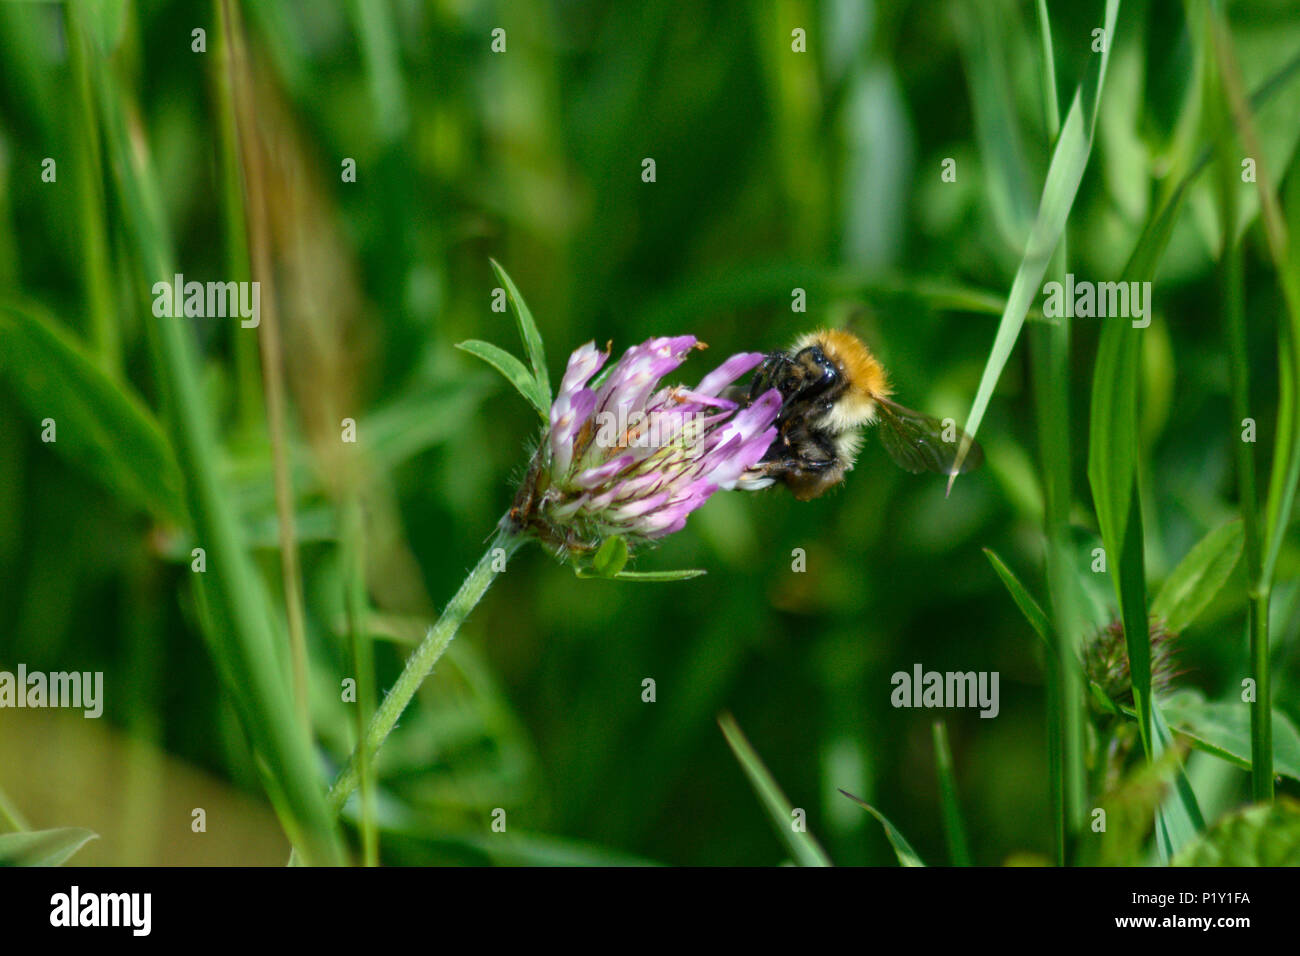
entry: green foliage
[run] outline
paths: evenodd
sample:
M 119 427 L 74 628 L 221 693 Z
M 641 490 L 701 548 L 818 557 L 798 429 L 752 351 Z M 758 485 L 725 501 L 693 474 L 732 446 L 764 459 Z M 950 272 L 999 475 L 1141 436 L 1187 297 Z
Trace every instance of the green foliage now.
M 500 264 L 492 259 L 492 266 L 498 278 L 502 283 L 507 293 L 510 305 L 515 315 L 521 338 L 526 349 L 536 382 L 537 392 L 543 403 L 543 415 L 545 416 L 551 403 L 551 391 L 542 338 L 536 323 L 527 305 L 513 281 Z
M 1079 837 L 1078 862 L 1084 866 L 1125 866 L 1142 865 L 1144 850 L 1154 826 L 1159 827 L 1156 812 L 1169 795 L 1171 779 L 1176 772 L 1179 760 L 1178 751 L 1170 750 L 1155 763 L 1138 765 L 1114 787 L 1097 798 L 1097 806 L 1089 815 L 1089 825 Z
M 1053 151 L 1034 223 L 1029 232 L 1023 259 L 1014 279 L 982 379 L 966 421 L 965 430 L 974 438 L 983 419 L 994 389 L 1019 335 L 1032 300 L 1036 295 L 1051 258 L 1061 240 L 1091 153 L 1094 133 L 1111 49 L 1116 40 L 1115 28 L 1120 4 L 1118 0 L 1106 0 L 1103 26 L 1107 42 L 1101 51 L 1091 57 L 1084 79 L 1076 93 Z M 997 130 L 990 138 L 999 142 L 1009 135 L 1006 130 Z
M 932 728 L 936 767 L 942 801 L 944 825 L 952 864 L 956 866 L 971 866 L 971 859 L 968 841 L 957 798 L 957 789 L 952 755 L 945 724 L 941 721 L 936 721 Z
M 986 548 L 984 552 L 1010 594 L 1013 600 L 1045 647 L 1051 647 L 1051 624 L 1041 607 L 1021 582 L 996 553 Z
M 1173 865 L 1219 867 L 1231 866 L 1280 867 L 1300 866 L 1300 803 L 1290 798 L 1283 798 L 1274 804 L 1250 806 L 1233 812 L 1221 819 L 1196 842 L 1174 859 Z
M 621 536 L 613 535 L 606 539 L 593 557 L 592 564 L 594 570 L 600 577 L 616 577 L 623 569 L 629 560 L 629 549 L 627 543 Z
M 1161 709 L 1174 730 L 1189 739 L 1192 745 L 1247 770 L 1251 769 L 1251 706 L 1237 701 L 1206 701 L 1197 691 L 1183 691 L 1161 702 Z M 1276 773 L 1300 780 L 1300 732 L 1283 711 L 1273 708 L 1273 767 Z
M 925 865 L 902 834 L 882 813 L 872 806 L 859 798 L 845 791 L 840 790 L 842 794 L 867 811 L 881 824 L 888 840 L 896 855 L 899 865 L 906 867 L 921 867 Z
M 985 862 L 1207 860 L 1230 831 L 1284 827 L 1300 782 L 1300 544 L 1293 507 L 1300 476 L 1300 22 L 1273 0 L 1212 4 L 961 0 L 942 16 L 920 3 L 808 26 L 809 51 L 796 54 L 768 6 L 636 4 L 523 5 L 509 14 L 509 54 L 492 53 L 479 20 L 437 5 L 240 3 L 0 3 L 0 580 L 0 666 L 105 671 L 106 726 L 137 741 L 142 761 L 172 758 L 264 809 L 274 828 L 256 842 L 324 862 L 438 863 L 557 865 Z M 880 358 L 899 402 L 977 430 L 986 462 L 956 483 L 899 472 L 870 435 L 841 488 L 811 503 L 780 490 L 718 494 L 678 532 L 630 557 L 621 539 L 561 565 L 540 550 L 491 549 L 552 402 L 552 366 L 579 345 L 690 333 L 711 345 L 673 377 L 689 385 L 730 354 L 779 348 L 814 327 L 849 322 Z M 76 761 L 50 729 L 0 782 L 37 827 L 83 822 L 102 839 L 56 844 L 93 864 L 124 844 L 176 863 L 146 763 L 121 767 L 55 806 L 43 794 Z M 916 665 L 1003 675 L 998 719 L 889 707 L 890 675 Z M 224 317 L 155 317 L 150 289 L 180 271 L 188 280 L 263 281 L 260 329 Z M 1152 282 L 1153 323 L 1043 316 L 1044 282 L 1077 279 Z M 1076 668 L 1082 641 L 1121 620 L 1137 706 L 1127 711 Z M 355 752 L 359 728 L 398 683 L 407 696 L 366 768 L 368 802 L 325 790 Z M 289 596 L 302 593 L 311 726 L 292 707 Z M 1151 617 L 1177 633 L 1175 691 L 1155 699 L 1147 659 Z M 718 740 L 713 715 L 736 711 L 819 837 L 791 828 L 791 806 L 732 721 Z M 181 12 L 209 35 L 206 56 L 169 31 Z M 1213 817 L 1277 787 L 1283 809 Z M 1087 813 L 1104 796 L 1115 809 L 1105 841 L 1095 840 Z M 1196 770 L 1207 753 L 1223 771 L 1217 791 Z M 841 795 L 858 792 L 887 837 Z M 493 809 L 509 808 L 508 833 L 490 832 Z M 434 673 L 403 673 L 418 647 Z M 269 417 L 279 407 L 287 427 L 274 447 Z M 738 789 L 732 753 L 760 798 Z M 1265 705 L 1240 702 L 1245 677 Z
M 1156 816 L 1156 845 L 1162 862 L 1166 863 L 1205 829 L 1205 822 L 1197 799 L 1181 760 L 1181 755 L 1171 760 L 1172 755 L 1179 754 L 1174 748 L 1173 737 L 1160 705 L 1152 700 L 1150 710 L 1153 740 L 1152 745 L 1153 760 L 1157 766 L 1166 766 L 1166 760 L 1172 763 L 1172 785 L 1170 794 L 1160 806 Z
M 490 343 L 476 340 L 470 340 L 456 344 L 461 349 L 481 359 L 496 368 L 539 413 L 544 421 L 548 418 L 549 410 L 546 398 L 535 376 L 528 371 L 518 359 L 504 350 Z
M 38 432 L 45 418 L 52 419 L 56 428 L 51 446 L 77 466 L 87 470 L 128 503 L 149 511 L 155 518 L 181 524 L 185 515 L 180 493 L 180 476 L 174 455 L 155 417 L 128 388 L 104 374 L 81 348 L 53 319 L 21 306 L 0 303 L 0 335 L 5 343 L 0 355 L 0 369 Z
M 59 866 L 66 862 L 88 842 L 98 838 L 97 834 L 85 828 L 65 827 L 47 830 L 0 834 L 0 866 Z
M 728 744 L 760 800 L 777 834 L 786 845 L 797 863 L 804 866 L 831 866 L 830 861 L 824 851 L 796 816 L 788 798 L 784 794 L 730 714 L 724 714 L 719 719 L 719 724 Z
M 1193 623 L 1221 590 L 1240 559 L 1244 541 L 1244 531 L 1241 523 L 1235 520 L 1212 531 L 1193 548 L 1166 579 L 1151 605 L 1151 614 L 1164 622 L 1167 629 L 1174 633 L 1180 633 Z

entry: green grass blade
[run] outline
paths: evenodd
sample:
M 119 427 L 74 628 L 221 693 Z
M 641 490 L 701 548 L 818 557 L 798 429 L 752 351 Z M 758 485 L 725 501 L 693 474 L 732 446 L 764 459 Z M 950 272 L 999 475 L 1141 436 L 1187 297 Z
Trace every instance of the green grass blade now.
M 1051 623 L 1042 608 L 1015 574 L 995 552 L 988 548 L 983 548 L 984 552 L 1016 604 L 1034 631 L 1042 641 L 1045 649 L 1051 650 L 1052 645 L 1051 637 L 1052 631 Z
M 1150 638 L 1146 601 L 1142 522 L 1137 477 L 1138 422 L 1137 411 L 1142 331 L 1123 319 L 1108 322 L 1103 329 L 1094 372 L 1091 409 L 1088 478 L 1122 619 L 1129 662 L 1131 684 L 1144 751 L 1149 761 L 1157 755 L 1151 733 Z
M 1047 580 L 1054 622 L 1048 629 L 1048 648 L 1045 660 L 1048 748 L 1049 792 L 1054 820 L 1054 841 L 1058 865 L 1071 863 L 1072 837 L 1082 825 L 1087 784 L 1084 752 L 1085 682 L 1079 658 L 1078 637 L 1084 627 L 1077 572 L 1069 559 L 1070 515 L 1073 500 L 1070 437 L 1070 318 L 1062 317 L 1055 326 L 1030 330 L 1030 359 L 1037 413 L 1037 436 L 1043 472 Z M 1051 25 L 1045 0 L 1038 0 L 1036 11 L 1042 57 L 1040 76 L 1043 92 L 1046 140 L 1054 146 L 1060 143 L 1061 123 Z M 1047 270 L 1051 281 L 1065 283 L 1069 265 L 1068 240 L 1064 231 Z
M 1290 207 L 1284 216 L 1270 172 L 1265 165 L 1251 108 L 1244 93 L 1238 65 L 1226 23 L 1214 16 L 1211 29 L 1220 70 L 1220 76 L 1240 138 L 1251 156 L 1256 158 L 1256 183 L 1260 198 L 1260 212 L 1268 249 L 1276 271 L 1286 309 L 1278 325 L 1279 407 L 1274 457 L 1265 509 L 1265 532 L 1263 564 L 1257 590 L 1265 593 L 1271 586 L 1280 549 L 1288 527 L 1300 477 L 1300 266 L 1290 250 L 1290 231 L 1287 220 L 1300 227 L 1300 197 L 1292 188 Z
M 1254 677 L 1269 670 L 1266 650 L 1262 662 L 1255 654 L 1268 647 L 1267 628 L 1271 595 L 1263 574 L 1263 540 L 1254 442 L 1236 441 L 1234 445 L 1237 471 L 1238 504 L 1243 527 L 1245 569 L 1250 590 L 1246 622 Z M 1245 311 L 1244 254 L 1242 241 L 1235 230 L 1225 229 L 1218 277 L 1229 361 L 1233 423 L 1244 423 L 1251 415 L 1251 379 Z M 1203 85 L 1203 111 L 1215 148 L 1219 219 L 1221 223 L 1236 223 L 1241 202 L 1237 143 L 1229 128 L 1227 94 L 1215 68 L 1208 68 Z M 1273 752 L 1271 716 L 1251 707 L 1248 743 L 1251 754 L 1246 763 L 1252 770 L 1252 788 L 1257 798 L 1266 799 L 1271 793 L 1273 779 L 1253 771 L 1265 747 Z M 1279 355 L 1279 366 L 1285 376 L 1286 361 Z M 1266 680 L 1264 701 L 1270 699 Z
M 30 830 L 30 826 L 22 813 L 12 801 L 8 794 L 0 786 L 0 825 L 9 830 L 23 832 Z
M 0 372 L 32 419 L 32 428 L 40 432 L 44 419 L 53 419 L 55 429 L 52 449 L 84 468 L 131 505 L 142 507 L 158 519 L 182 525 L 187 517 L 181 494 L 180 474 L 173 451 L 153 414 L 127 386 L 115 380 L 56 321 L 26 305 L 0 302 Z
M 1043 58 L 1042 74 L 1045 115 L 1047 133 L 1051 141 L 1055 141 L 1060 131 L 1060 120 L 1059 101 L 1056 84 L 1056 71 L 1051 26 L 1047 8 L 1046 0 L 1036 0 L 1036 12 Z
M 293 717 L 291 684 L 278 648 L 274 611 L 244 545 L 234 506 L 223 483 L 214 425 L 200 389 L 197 356 L 184 319 L 148 319 L 151 356 L 167 404 L 165 420 L 180 466 L 183 489 L 197 539 L 206 550 L 208 571 L 198 577 L 197 593 L 208 620 L 206 633 L 217 668 L 259 760 L 263 782 L 291 841 L 309 864 L 341 863 L 343 856 L 334 821 L 327 808 L 319 769 L 305 728 Z M 110 162 L 127 232 L 146 278 L 161 282 L 173 275 L 171 247 L 153 174 L 133 147 L 127 131 L 125 100 L 105 58 L 96 56 L 94 72 Z
M 63 864 L 88 842 L 98 838 L 98 834 L 86 828 L 66 827 L 60 828 L 0 835 L 0 866 L 58 866 Z
M 1147 611 L 1144 558 L 1144 538 L 1138 489 L 1135 481 L 1129 499 L 1129 517 L 1118 559 L 1118 567 L 1112 570 L 1122 618 L 1129 665 L 1130 684 L 1139 718 L 1139 729 L 1148 753 L 1154 758 L 1156 754 L 1149 741 L 1152 702 L 1151 695 L 1151 658 L 1149 617 Z
M 1150 652 L 1145 591 L 1145 577 L 1140 506 L 1138 501 L 1137 450 L 1141 447 L 1137 408 L 1140 373 L 1142 329 L 1135 329 L 1128 320 L 1114 319 L 1104 323 L 1097 353 L 1091 395 L 1088 473 L 1095 508 L 1123 620 L 1130 661 L 1131 677 L 1141 736 L 1148 759 L 1152 756 L 1150 705 Z M 1173 222 L 1171 213 L 1166 227 L 1142 235 L 1125 269 L 1124 281 L 1150 281 Z
M 552 400 L 552 395 L 542 337 L 527 305 L 511 278 L 496 260 L 491 260 L 492 267 L 506 291 L 516 317 L 522 339 L 545 406 L 548 410 Z
M 228 279 L 238 282 L 251 281 L 251 258 L 249 246 L 248 223 L 234 99 L 234 72 L 227 67 L 233 54 L 232 34 L 243 24 L 238 9 L 230 7 L 222 0 L 213 0 L 213 21 L 215 25 L 212 78 L 214 109 L 214 123 L 218 129 L 217 155 L 220 180 L 222 232 L 224 256 L 223 263 Z M 258 342 L 255 336 L 242 335 L 236 327 L 229 332 L 233 354 L 239 421 L 244 429 L 254 430 L 263 419 L 264 399 Z
M 84 281 L 95 352 L 99 366 L 113 376 L 121 373 L 121 347 L 117 300 L 113 293 L 109 247 L 101 175 L 102 161 L 92 87 L 87 66 L 88 40 L 83 36 L 82 23 L 87 11 L 86 5 L 78 4 L 76 13 L 70 5 L 64 9 L 68 56 L 76 89 L 76 105 L 81 133 L 73 138 L 77 148 L 76 182 Z M 112 36 L 117 32 L 111 20 L 121 17 L 124 4 L 96 4 L 102 35 Z
M 870 813 L 881 824 L 901 866 L 908 867 L 924 867 L 924 863 L 899 830 L 878 810 L 861 799 L 848 792 L 841 789 L 839 792 Z
M 717 719 L 725 738 L 767 812 L 779 836 L 786 844 L 796 862 L 803 866 L 830 866 L 831 862 L 824 851 L 809 832 L 794 830 L 792 806 L 731 715 L 723 714 Z
M 1257 800 L 1271 800 L 1274 796 L 1269 625 L 1270 603 L 1276 563 L 1288 527 L 1300 477 L 1300 260 L 1300 253 L 1293 257 L 1288 226 L 1262 152 L 1251 107 L 1248 102 L 1229 30 L 1220 12 L 1209 6 L 1207 13 L 1220 84 L 1242 143 L 1256 162 L 1256 179 L 1263 229 L 1286 307 L 1278 324 L 1278 412 L 1273 461 L 1265 510 L 1262 566 L 1251 586 L 1249 618 L 1251 669 L 1256 685 L 1256 702 L 1252 708 L 1252 791 Z M 1300 197 L 1293 186 L 1291 198 L 1295 203 L 1288 211 L 1294 225 L 1300 228 Z
M 1104 326 L 1099 345 L 1094 373 L 1090 417 L 1088 473 L 1100 530 L 1111 563 L 1119 556 L 1136 480 L 1136 456 L 1138 444 L 1137 392 L 1140 356 L 1140 330 L 1131 329 L 1126 321 L 1118 320 Z
M 1153 281 L 1160 262 L 1191 188 L 1212 159 L 1215 139 L 1203 149 L 1191 167 L 1168 192 L 1157 214 L 1148 219 L 1124 270 L 1123 281 Z M 1251 107 L 1257 109 L 1271 100 L 1290 83 L 1300 77 L 1300 54 L 1280 68 L 1258 87 L 1249 99 Z
M 400 140 L 409 127 L 409 115 L 400 54 L 399 29 L 394 17 L 394 10 L 388 3 L 350 0 L 347 9 L 361 42 L 360 46 L 374 108 L 376 130 L 381 142 L 386 145 Z
M 1022 249 L 1033 221 L 1033 197 L 1028 185 L 1030 180 L 1014 98 L 1009 59 L 1003 45 L 1003 21 L 989 3 L 973 2 L 954 7 L 958 24 L 957 33 L 966 67 L 977 140 L 986 178 L 986 189 L 994 219 L 1005 242 L 1012 249 Z
M 508 352 L 488 342 L 477 340 L 469 340 L 457 344 L 456 348 L 478 357 L 500 372 L 539 413 L 545 422 L 549 417 L 549 409 L 546 397 L 536 379 L 520 361 Z
M 959 806 L 953 761 L 944 721 L 934 721 L 932 731 L 943 816 L 945 835 L 953 865 L 966 868 L 972 864 L 969 846 Z
M 1241 557 L 1244 540 L 1244 530 L 1241 520 L 1234 520 L 1212 531 L 1196 544 L 1165 581 L 1152 604 L 1151 613 L 1162 620 L 1170 632 L 1179 633 L 1192 623 L 1212 600 L 1226 582 Z
M 1104 27 L 1108 40 L 1102 52 L 1091 57 L 1085 76 L 1076 93 L 1054 150 L 1045 181 L 1037 215 L 1027 243 L 1023 259 L 1015 277 L 983 375 L 965 425 L 965 432 L 975 438 L 997 383 L 1014 347 L 1028 311 L 1062 236 L 1091 153 L 1093 138 L 1110 51 L 1114 47 L 1119 0 L 1106 0 Z M 949 480 L 949 490 L 956 477 L 955 473 Z
M 1161 859 L 1166 863 L 1205 830 L 1205 821 L 1181 760 L 1175 769 L 1173 791 L 1167 796 L 1157 812 L 1156 825 L 1157 846 Z M 1153 760 L 1159 760 L 1173 745 L 1173 737 L 1159 705 L 1152 700 L 1150 707 L 1153 730 Z

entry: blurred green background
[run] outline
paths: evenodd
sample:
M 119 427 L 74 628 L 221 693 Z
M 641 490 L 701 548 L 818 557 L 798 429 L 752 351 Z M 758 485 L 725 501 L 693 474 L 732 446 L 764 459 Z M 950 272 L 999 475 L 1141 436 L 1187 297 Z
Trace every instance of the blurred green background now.
M 568 352 L 591 338 L 620 350 L 650 335 L 694 333 L 712 347 L 681 370 L 693 382 L 732 351 L 773 349 L 854 309 L 905 405 L 965 420 L 1051 157 L 1034 4 L 1013 2 L 497 3 L 464 0 L 258 3 L 0 3 L 0 284 L 74 339 L 104 376 L 161 418 L 167 413 L 146 327 L 177 321 L 198 349 L 203 403 L 220 440 L 220 480 L 277 614 L 285 615 L 266 411 L 255 336 L 232 319 L 154 319 L 148 308 L 155 275 L 139 251 L 104 118 L 115 103 L 179 272 L 200 282 L 248 277 L 247 229 L 264 229 L 283 349 L 314 720 L 326 783 L 356 739 L 338 682 L 350 675 L 336 480 L 345 469 L 325 451 L 343 416 L 357 420 L 369 619 L 379 692 L 477 558 L 510 499 L 538 429 L 536 414 L 497 376 L 453 344 L 476 337 L 519 351 L 512 318 L 491 310 L 493 257 L 508 270 L 539 322 L 556 382 Z M 682 864 L 772 864 L 787 857 L 715 722 L 729 710 L 837 864 L 894 861 L 879 825 L 836 791 L 845 788 L 882 809 L 928 863 L 946 861 L 930 723 L 946 720 L 972 853 L 980 864 L 1051 851 L 1043 681 L 1031 633 L 980 549 L 994 548 L 1044 601 L 1041 484 L 1026 349 L 1018 348 L 979 433 L 988 463 L 946 495 L 942 478 L 903 474 L 872 439 L 840 491 L 804 504 L 781 492 L 719 494 L 635 568 L 707 568 L 706 577 L 669 585 L 582 580 L 537 547 L 522 550 L 473 615 L 381 754 L 381 859 L 388 863 L 651 860 Z M 41 442 L 42 395 L 76 386 L 52 368 L 22 367 L 0 343 L 0 669 L 104 671 L 106 716 L 0 712 L 0 789 L 33 827 L 88 826 L 102 834 L 77 862 L 282 862 L 288 853 L 206 639 L 189 568 L 192 533 L 160 514 L 111 453 L 79 446 L 74 423 L 60 420 L 57 444 Z M 1235 515 L 1229 379 L 1214 274 L 1219 230 L 1208 176 L 1184 206 L 1160 270 L 1143 357 L 1140 460 L 1149 576 L 1158 583 L 1198 539 Z M 1116 280 L 1162 189 L 1206 143 L 1196 123 L 1198 43 L 1180 2 L 1151 0 L 1123 4 L 1091 161 L 1069 221 L 1070 270 L 1083 279 Z M 1241 567 L 1179 643 L 1181 684 L 1220 699 L 1247 673 Z M 1259 434 L 1276 424 L 1278 287 L 1256 227 L 1247 234 L 1245 285 Z M 1228 5 L 1248 90 L 1255 90 L 1300 52 L 1300 20 L 1293 0 L 1256 0 Z M 1000 672 L 1000 715 L 891 708 L 891 673 L 924 669 Z M 1080 568 L 1098 544 L 1086 484 L 1087 406 L 1098 323 L 1079 319 L 1073 332 L 1071 428 Z M 1274 600 L 1275 702 L 1297 719 L 1300 539 L 1284 542 Z M 1062 112 L 1086 68 L 1100 3 L 1049 3 Z M 1290 78 L 1256 114 L 1276 178 L 1290 171 L 1300 124 L 1300 83 Z M 231 79 L 264 146 L 265 215 L 242 201 L 229 95 Z M 1197 753 L 1189 766 L 1207 817 L 1246 798 L 1248 774 Z M 1116 614 L 1110 582 L 1087 573 L 1096 624 Z M 218 12 L 231 9 L 246 58 L 229 63 Z M 190 807 L 220 805 L 203 835 L 190 833 Z M 495 807 L 508 811 L 507 835 L 489 831 Z M 807 291 L 808 313 L 791 312 L 793 289 Z M 791 571 L 794 548 L 806 549 L 807 572 Z M 806 30 L 807 52 L 792 51 L 792 30 Z M 642 702 L 643 679 L 656 680 L 657 701 Z

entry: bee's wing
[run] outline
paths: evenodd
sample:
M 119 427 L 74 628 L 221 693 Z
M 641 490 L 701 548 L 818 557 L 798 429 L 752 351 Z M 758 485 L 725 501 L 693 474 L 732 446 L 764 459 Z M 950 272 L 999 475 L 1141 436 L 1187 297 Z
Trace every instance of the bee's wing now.
M 880 411 L 880 438 L 887 452 L 902 468 L 913 473 L 927 471 L 950 475 L 958 473 L 957 462 L 961 448 L 968 447 L 959 470 L 961 474 L 972 471 L 983 462 L 982 448 L 962 430 L 954 425 L 949 428 L 954 440 L 949 441 L 944 439 L 945 425 L 934 417 L 906 408 L 887 399 L 877 398 Z

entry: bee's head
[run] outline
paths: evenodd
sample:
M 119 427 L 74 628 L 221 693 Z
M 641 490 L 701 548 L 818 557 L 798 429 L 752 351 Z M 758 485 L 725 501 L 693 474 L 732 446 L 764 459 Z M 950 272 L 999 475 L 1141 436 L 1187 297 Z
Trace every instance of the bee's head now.
M 833 431 L 840 432 L 858 428 L 874 421 L 876 410 L 876 397 L 887 397 L 890 392 L 883 369 L 866 345 L 852 333 L 832 329 L 815 332 L 805 336 L 796 343 L 795 361 L 799 364 L 808 380 L 821 383 L 820 394 L 815 397 L 825 407 L 819 410 L 819 419 Z M 811 391 L 804 393 L 813 398 Z
M 828 356 L 820 345 L 814 344 L 803 348 L 795 354 L 793 361 L 796 376 L 799 383 L 798 393 L 801 398 L 816 399 L 824 395 L 833 396 L 842 380 L 843 374 L 839 366 Z

